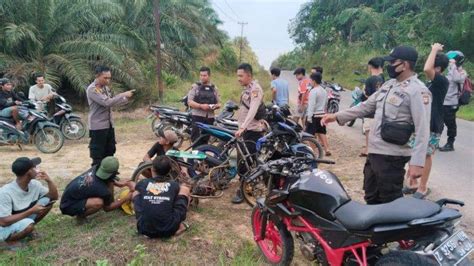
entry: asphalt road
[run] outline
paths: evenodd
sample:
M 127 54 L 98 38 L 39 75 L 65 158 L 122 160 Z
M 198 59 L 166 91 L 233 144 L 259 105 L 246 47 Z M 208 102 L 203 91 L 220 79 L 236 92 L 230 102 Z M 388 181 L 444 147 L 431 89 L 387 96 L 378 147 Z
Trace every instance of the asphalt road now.
M 464 201 L 466 205 L 461 210 L 464 216 L 462 219 L 463 224 L 467 227 L 470 232 L 474 232 L 474 137 L 470 134 L 474 134 L 474 123 L 457 118 L 457 125 L 458 129 L 454 152 L 437 152 L 434 156 L 432 170 L 428 184 L 432 191 L 429 198 L 435 200 L 442 198 L 450 198 Z M 357 120 L 353 127 L 344 126 L 340 126 L 335 123 L 329 125 L 329 127 L 346 137 L 347 141 L 354 143 L 361 147 L 366 143 L 361 129 L 362 125 L 361 120 Z M 290 85 L 290 103 L 295 106 L 297 97 L 297 82 L 291 71 L 282 71 L 282 78 L 288 80 Z M 340 110 L 348 109 L 351 102 L 351 91 L 344 91 L 342 95 Z M 441 141 L 441 145 L 444 145 L 447 138 L 445 129 Z

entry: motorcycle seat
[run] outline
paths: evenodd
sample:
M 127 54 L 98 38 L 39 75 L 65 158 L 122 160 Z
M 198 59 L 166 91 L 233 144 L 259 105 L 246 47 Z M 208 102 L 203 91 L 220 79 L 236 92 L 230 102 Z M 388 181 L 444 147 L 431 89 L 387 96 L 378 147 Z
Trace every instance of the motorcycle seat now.
M 165 113 L 169 115 L 173 115 L 186 117 L 190 117 L 190 113 L 186 112 L 177 111 L 171 110 L 166 110 L 162 113 Z
M 349 230 L 363 231 L 368 229 L 375 225 L 385 224 L 404 223 L 417 219 L 429 217 L 439 212 L 441 208 L 439 205 L 431 201 L 418 199 L 411 197 L 402 197 L 388 203 L 372 205 L 367 205 L 359 203 L 355 201 L 350 201 L 336 210 L 334 214 L 338 221 Z
M 208 125 L 208 128 L 213 129 L 215 130 L 224 132 L 230 134 L 230 135 L 234 136 L 236 131 L 230 130 L 222 127 L 216 126 Z

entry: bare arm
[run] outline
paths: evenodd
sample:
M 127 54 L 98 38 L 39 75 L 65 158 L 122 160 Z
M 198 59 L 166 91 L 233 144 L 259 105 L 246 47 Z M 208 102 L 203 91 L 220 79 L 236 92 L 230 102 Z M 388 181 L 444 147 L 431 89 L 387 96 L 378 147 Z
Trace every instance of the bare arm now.
M 432 45 L 432 48 L 430 53 L 426 61 L 424 66 L 424 70 L 426 77 L 430 80 L 434 80 L 435 74 L 435 61 L 436 55 L 438 52 L 443 50 L 443 45 L 439 44 L 440 43 L 436 43 Z
M 5 227 L 13 224 L 21 220 L 26 218 L 31 215 L 34 214 L 38 213 L 48 208 L 37 204 L 31 208 L 23 212 L 0 218 L 0 226 Z

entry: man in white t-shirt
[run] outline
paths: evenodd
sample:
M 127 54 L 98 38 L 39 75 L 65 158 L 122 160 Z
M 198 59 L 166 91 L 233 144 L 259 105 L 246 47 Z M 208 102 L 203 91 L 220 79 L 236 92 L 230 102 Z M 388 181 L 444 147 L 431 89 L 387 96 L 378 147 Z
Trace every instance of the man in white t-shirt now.
M 29 100 L 34 101 L 32 102 L 40 103 L 40 107 L 42 110 L 46 106 L 45 103 L 49 102 L 53 97 L 54 96 L 53 91 L 51 85 L 45 83 L 44 75 L 42 74 L 37 74 L 35 79 L 36 85 L 30 87 L 29 90 Z
M 32 233 L 34 229 L 34 225 L 47 215 L 52 207 L 52 203 L 58 199 L 58 191 L 56 186 L 44 171 L 39 171 L 37 167 L 41 162 L 41 158 L 32 158 L 20 157 L 15 160 L 12 165 L 12 172 L 16 175 L 16 179 L 0 188 L 0 243 L 4 241 L 9 245 L 14 245 L 17 241 L 26 237 Z M 43 186 L 39 180 L 43 180 L 47 183 L 48 187 Z

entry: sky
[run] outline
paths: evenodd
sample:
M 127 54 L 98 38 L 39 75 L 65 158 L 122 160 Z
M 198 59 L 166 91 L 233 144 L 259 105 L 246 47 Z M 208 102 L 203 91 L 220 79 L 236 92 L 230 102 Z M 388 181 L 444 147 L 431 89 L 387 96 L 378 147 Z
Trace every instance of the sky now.
M 302 4 L 309 0 L 212 0 L 212 6 L 219 16 L 223 23 L 219 28 L 227 32 L 231 39 L 241 35 L 241 26 L 236 22 L 241 21 L 249 23 L 244 26 L 244 35 L 248 40 L 253 50 L 258 57 L 260 64 L 268 69 L 273 61 L 281 54 L 291 51 L 295 46 L 288 33 L 288 26 L 290 22 L 297 14 Z

